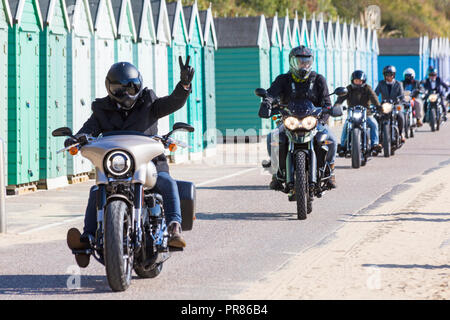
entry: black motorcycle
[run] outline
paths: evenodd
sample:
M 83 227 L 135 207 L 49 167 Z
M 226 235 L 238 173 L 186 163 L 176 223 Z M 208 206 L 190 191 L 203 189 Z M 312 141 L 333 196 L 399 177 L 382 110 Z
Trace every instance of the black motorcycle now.
M 397 115 L 402 112 L 402 108 L 399 104 L 399 97 L 395 100 L 383 100 L 380 108 L 376 110 L 375 117 L 378 122 L 379 126 L 379 136 L 382 143 L 383 152 L 385 157 L 390 157 L 391 155 L 395 155 L 395 151 L 400 148 L 401 148 L 403 144 L 400 133 L 397 119 Z
M 432 132 L 439 131 L 441 125 L 443 121 L 443 114 L 441 97 L 439 93 L 435 90 L 428 90 L 425 95 L 425 102 L 424 107 L 426 111 L 425 113 L 426 117 L 426 122 L 428 122 L 430 126 Z
M 315 107 L 309 100 L 303 100 L 292 102 L 288 105 L 280 104 L 278 100 L 268 97 L 266 90 L 262 89 L 256 89 L 255 94 L 263 99 L 267 98 L 272 100 L 272 115 L 279 114 L 283 123 L 279 129 L 284 130 L 289 141 L 286 159 L 286 170 L 281 171 L 277 169 L 277 177 L 284 187 L 283 192 L 289 195 L 289 201 L 297 201 L 297 216 L 299 220 L 303 220 L 307 218 L 307 214 L 312 213 L 312 202 L 314 197 L 320 198 L 326 190 L 329 190 L 328 184 L 328 180 L 332 177 L 330 165 L 326 162 L 329 141 L 326 134 L 318 132 L 317 126 L 324 109 Z M 329 112 L 334 117 L 342 116 L 342 111 L 340 107 L 334 107 Z M 347 95 L 347 88 L 337 88 L 333 94 L 342 95 Z M 278 156 L 278 152 L 272 152 L 272 156 Z
M 338 156 L 345 157 L 351 157 L 352 161 L 352 168 L 360 168 L 360 166 L 365 166 L 371 154 L 369 128 L 367 124 L 367 110 L 365 107 L 358 105 L 359 106 L 348 107 L 344 107 L 344 110 L 348 110 L 347 121 L 347 135 L 345 152 L 341 152 Z
M 414 133 L 417 127 L 417 120 L 415 114 L 414 108 L 413 107 L 414 101 L 412 97 L 412 93 L 408 90 L 404 91 L 404 96 L 403 105 L 405 117 L 405 137 L 409 139 L 414 137 Z

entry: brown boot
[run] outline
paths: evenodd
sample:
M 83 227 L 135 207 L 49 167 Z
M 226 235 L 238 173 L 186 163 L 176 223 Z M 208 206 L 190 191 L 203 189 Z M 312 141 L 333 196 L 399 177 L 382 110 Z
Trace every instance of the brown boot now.
M 421 119 L 417 119 L 417 127 L 422 127 L 423 125 L 423 123 Z
M 335 164 L 331 164 L 333 165 L 330 165 L 331 172 L 331 176 L 329 180 L 328 181 L 328 185 L 330 189 L 334 189 L 337 188 L 335 174 L 334 175 L 335 168 Z
M 171 247 L 182 248 L 186 247 L 186 243 L 181 233 L 181 225 L 177 222 L 171 222 L 168 228 L 169 235 L 168 246 Z
M 89 249 L 89 244 L 80 241 L 81 234 L 79 230 L 75 228 L 72 228 L 68 231 L 67 236 L 67 243 L 68 247 L 72 250 L 82 250 Z M 90 255 L 84 254 L 75 254 L 75 259 L 77 263 L 80 268 L 85 268 L 89 265 L 90 259 Z

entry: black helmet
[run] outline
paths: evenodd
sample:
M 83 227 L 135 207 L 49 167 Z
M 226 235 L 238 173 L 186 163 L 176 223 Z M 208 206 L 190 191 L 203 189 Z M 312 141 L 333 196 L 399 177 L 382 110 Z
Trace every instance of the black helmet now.
M 304 80 L 308 78 L 312 70 L 312 66 L 314 59 L 312 50 L 304 46 L 300 46 L 292 49 L 289 55 L 289 59 L 290 71 L 294 76 L 301 80 Z
M 351 78 L 351 83 L 352 87 L 362 87 L 366 85 L 366 81 L 367 79 L 366 75 L 363 71 L 359 70 L 356 70 L 352 73 Z M 358 79 L 362 80 L 362 85 L 356 85 L 352 82 L 356 79 Z
M 139 97 L 143 89 L 143 81 L 140 73 L 135 66 L 127 62 L 119 62 L 112 65 L 106 77 L 105 83 L 108 94 L 110 98 L 118 103 L 123 109 L 130 110 L 134 105 L 136 101 Z
M 430 66 L 427 70 L 427 74 L 428 78 L 430 76 L 437 76 L 438 71 L 436 67 Z
M 395 66 L 390 65 L 383 67 L 383 74 L 384 76 L 389 75 L 393 75 L 394 79 L 396 74 L 396 70 Z

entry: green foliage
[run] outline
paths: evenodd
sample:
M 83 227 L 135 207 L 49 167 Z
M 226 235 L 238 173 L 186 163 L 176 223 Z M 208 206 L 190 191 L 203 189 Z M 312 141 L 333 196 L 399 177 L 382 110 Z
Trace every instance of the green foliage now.
M 384 28 L 380 36 L 417 37 L 426 33 L 432 37 L 439 36 L 450 37 L 450 0 L 197 0 L 200 10 L 206 10 L 211 3 L 214 14 L 221 17 L 226 16 L 254 16 L 263 14 L 267 17 L 273 17 L 277 11 L 279 16 L 284 17 L 287 9 L 291 18 L 295 16 L 296 10 L 301 18 L 304 12 L 309 16 L 314 12 L 323 12 L 327 18 L 339 16 L 349 22 L 353 20 L 359 23 L 361 14 L 368 5 L 377 5 L 381 8 L 382 18 L 381 23 Z M 183 0 L 183 5 L 191 5 L 195 0 Z M 170 2 L 177 0 L 166 0 Z

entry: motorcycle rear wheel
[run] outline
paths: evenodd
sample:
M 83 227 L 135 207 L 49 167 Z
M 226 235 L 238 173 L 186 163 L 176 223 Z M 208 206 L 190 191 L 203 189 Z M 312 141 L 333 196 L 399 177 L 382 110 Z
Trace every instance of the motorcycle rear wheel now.
M 124 201 L 116 200 L 111 202 L 107 205 L 105 214 L 104 225 L 105 232 L 104 237 L 104 255 L 106 274 L 109 285 L 113 291 L 117 292 L 126 290 L 129 286 L 131 282 L 131 277 L 133 265 L 133 254 L 131 249 L 127 244 L 131 242 L 131 221 L 129 215 L 127 214 L 128 208 Z
M 352 138 L 351 143 L 352 143 L 351 147 L 352 161 L 352 168 L 356 169 L 360 168 L 361 162 L 361 133 L 359 128 L 353 128 L 352 133 Z
M 307 218 L 308 210 L 308 189 L 307 182 L 306 159 L 306 155 L 302 152 L 298 152 L 295 156 L 295 190 L 297 205 L 297 216 L 298 220 L 304 220 Z
M 163 267 L 163 263 L 160 263 L 150 269 L 146 269 L 141 265 L 135 266 L 134 270 L 139 277 L 142 278 L 148 279 L 149 278 L 154 278 L 158 276 L 161 272 Z

